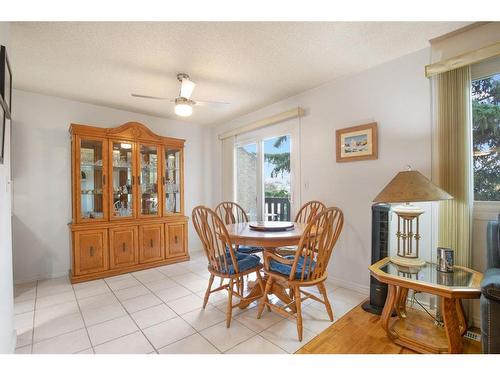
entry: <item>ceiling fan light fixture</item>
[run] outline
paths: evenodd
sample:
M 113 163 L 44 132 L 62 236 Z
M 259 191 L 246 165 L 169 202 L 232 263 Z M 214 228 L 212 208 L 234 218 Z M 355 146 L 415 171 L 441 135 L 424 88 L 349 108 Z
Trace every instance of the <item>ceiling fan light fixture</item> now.
M 185 103 L 179 103 L 175 105 L 175 114 L 181 117 L 188 117 L 192 115 L 193 111 L 191 104 Z
M 180 96 L 185 98 L 189 100 L 196 85 L 196 84 L 188 78 L 182 78 L 181 83 Z

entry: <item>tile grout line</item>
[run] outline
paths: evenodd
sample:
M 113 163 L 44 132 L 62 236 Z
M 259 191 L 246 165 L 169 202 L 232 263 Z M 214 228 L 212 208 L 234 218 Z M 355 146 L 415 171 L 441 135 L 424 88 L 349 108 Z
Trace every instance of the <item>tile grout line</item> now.
M 78 298 L 75 291 L 73 284 L 70 283 L 77 305 L 79 309 L 80 316 L 82 319 L 91 347 L 90 347 L 93 351 L 95 353 L 94 347 L 90 338 L 88 331 L 88 327 L 90 327 L 113 320 L 119 318 L 119 317 L 106 320 L 107 321 L 100 322 L 90 326 L 87 326 L 84 318 L 83 320 L 83 315 Z M 34 325 L 35 317 L 36 305 L 38 284 L 39 280 L 37 280 L 35 286 L 35 294 L 33 315 L 32 338 L 31 344 L 24 345 L 26 346 L 30 345 L 31 353 L 33 353 L 34 337 L 34 333 L 35 323 Z M 110 291 L 115 297 L 124 309 L 127 314 L 122 316 L 129 315 L 134 322 L 140 332 L 145 336 L 141 328 L 137 325 L 135 321 L 131 316 L 131 315 L 114 292 L 106 281 L 107 280 L 102 279 Z M 78 331 L 83 328 L 77 328 L 79 329 L 72 330 L 53 337 L 49 337 L 43 340 L 38 341 L 42 342 L 54 339 L 60 336 Z M 133 277 L 142 285 L 151 292 L 157 297 L 159 297 L 150 290 L 150 289 L 133 275 L 130 272 L 129 274 Z M 104 342 L 99 344 L 100 345 L 117 339 L 129 335 L 127 334 L 118 337 Z M 67 302 L 61 302 L 47 307 L 47 308 L 65 303 Z M 168 276 L 162 273 L 165 278 L 171 279 Z M 174 280 L 170 280 L 176 284 L 182 286 Z M 96 296 L 108 293 L 110 292 L 104 292 L 106 293 L 97 294 Z M 151 346 L 155 349 L 154 345 L 150 342 Z M 167 304 L 162 299 L 162 304 Z M 141 310 L 135 311 L 138 312 L 147 309 L 147 308 Z M 93 296 L 88 296 L 87 298 L 95 297 Z M 190 291 L 192 295 L 195 292 Z M 180 317 L 175 311 L 173 312 Z M 188 271 L 189 274 L 193 272 Z M 131 333 L 138 332 L 139 331 L 135 331 Z M 155 306 L 150 306 L 149 308 Z M 147 341 L 149 341 L 146 336 Z M 186 297 L 184 296 L 179 298 Z M 174 299 L 173 301 L 178 299 Z
M 95 351 L 91 341 L 90 336 L 88 330 L 87 324 L 84 318 L 83 313 L 81 308 L 80 303 L 77 297 L 75 289 L 73 284 L 71 284 L 71 285 L 80 314 L 82 320 L 84 324 L 84 326 L 88 339 L 89 339 L 90 347 L 95 355 Z
M 161 301 L 169 308 L 181 319 L 192 328 L 196 332 L 192 334 L 170 343 L 156 350 L 159 355 L 159 350 L 164 348 L 177 342 L 182 340 L 195 334 L 199 334 L 211 345 L 218 351 L 221 352 L 218 348 L 202 335 L 200 331 L 199 331 L 188 322 L 179 314 L 173 309 L 168 306 L 167 302 Z M 161 299 L 155 292 L 148 288 L 147 284 L 144 284 L 139 280 L 132 274 L 131 274 L 136 280 L 149 290 L 150 290 L 152 294 Z M 162 324 L 163 322 L 159 323 L 146 328 L 154 327 L 156 325 Z M 187 296 L 183 296 L 173 300 L 174 301 Z M 191 294 L 200 297 L 195 294 L 196 293 L 191 291 Z M 164 321 L 164 322 L 175 318 L 168 319 Z M 185 313 L 188 313 L 197 309 L 192 310 Z M 165 276 L 170 279 L 171 278 L 161 273 Z M 213 325 L 219 324 L 218 322 Z M 178 284 L 179 285 L 183 287 L 182 285 Z M 211 305 L 212 306 L 215 308 L 215 306 Z M 157 271 L 160 272 L 162 271 Z M 171 280 L 174 281 L 176 280 Z M 210 327 L 205 327 L 208 328 Z
M 201 332 L 199 331 L 188 322 L 182 316 L 169 306 L 167 302 L 162 300 L 162 303 L 166 305 L 170 309 L 182 320 L 192 328 L 195 332 L 195 333 L 174 341 L 156 350 L 159 355 L 159 352 L 157 351 L 166 347 L 184 339 L 192 336 L 195 334 L 199 334 L 211 345 L 218 351 L 221 352 L 220 350 L 201 334 Z M 161 298 L 152 290 L 148 286 L 138 279 L 131 273 L 132 277 L 133 277 L 140 283 L 145 287 L 155 296 L 161 300 Z M 174 282 L 180 286 L 185 288 L 184 286 L 162 273 L 165 277 Z M 144 329 L 150 328 L 163 323 L 176 317 L 173 317 L 162 322 L 158 323 Z M 185 297 L 190 296 L 188 295 L 174 299 L 168 302 L 172 302 Z M 191 293 L 190 295 L 194 295 L 198 297 L 196 294 L 187 288 Z M 197 308 L 186 312 L 187 313 L 194 311 L 199 308 Z M 214 324 L 214 325 L 219 324 L 219 322 Z M 216 307 L 210 304 L 210 306 Z
M 109 319 L 102 322 L 97 323 L 93 325 L 89 326 L 90 327 L 117 319 L 127 315 L 131 318 L 134 323 L 138 328 L 138 330 L 124 335 L 119 336 L 110 340 L 105 341 L 95 346 L 99 346 L 104 344 L 124 337 L 136 332 L 140 332 L 144 335 L 147 340 L 151 345 L 156 353 L 159 354 L 157 350 L 144 333 L 142 328 L 140 328 L 131 315 L 125 307 L 120 299 L 116 295 L 114 290 L 113 290 L 105 279 L 102 279 L 106 284 L 111 292 L 115 297 L 124 309 L 126 313 L 126 315 Z M 135 279 L 150 292 L 156 297 L 162 301 L 160 304 L 148 307 L 133 312 L 135 313 L 154 307 L 158 306 L 162 304 L 171 309 L 175 314 L 189 325 L 196 331 L 192 334 L 180 339 L 173 342 L 165 346 L 165 347 L 197 333 L 199 332 L 187 322 L 178 314 L 166 304 L 168 303 L 164 301 L 150 289 L 149 290 L 148 286 L 138 279 L 131 273 L 127 274 Z M 166 320 L 162 322 L 157 323 L 147 327 L 145 329 L 156 326 L 167 321 L 176 318 L 174 317 Z M 171 280 L 179 286 L 183 286 L 177 282 L 166 275 L 162 273 L 165 278 Z M 174 301 L 186 297 L 187 296 L 181 296 L 171 301 Z M 118 289 L 120 290 L 129 289 L 124 287 L 123 289 Z M 90 298 L 94 296 L 90 296 L 85 298 Z M 207 340 L 212 346 L 214 345 Z M 195 293 L 190 291 L 191 293 L 195 295 Z M 94 348 L 91 341 L 92 348 Z M 158 269 L 157 271 L 161 273 Z M 136 298 L 135 296 L 131 298 Z M 159 281 L 164 279 L 160 279 Z M 110 292 L 106 292 L 105 294 Z M 128 287 L 133 288 L 134 287 Z
M 156 353 L 158 353 L 155 347 L 149 339 L 142 331 L 141 329 L 128 311 L 120 300 L 116 295 L 114 290 L 109 286 L 108 282 L 104 279 L 103 280 L 111 291 L 122 307 L 126 312 L 128 316 L 141 333 L 149 343 Z M 132 273 L 128 273 L 141 284 L 143 284 L 133 276 Z M 104 342 L 97 345 L 96 346 L 104 344 L 106 342 Z M 91 341 L 92 348 L 93 347 L 94 349 L 94 346 Z M 129 334 L 121 336 L 122 337 L 126 336 Z M 117 339 L 121 337 L 119 337 L 114 339 L 113 340 Z M 107 342 L 112 341 L 111 339 Z M 130 334 L 134 333 L 133 331 L 132 333 L 128 333 Z M 95 353 L 95 348 L 94 351 Z
M 236 321 L 240 324 L 254 333 L 251 337 L 236 344 L 224 351 L 220 351 L 217 347 L 200 332 L 221 323 L 222 322 L 218 322 L 204 328 L 203 330 L 199 331 L 188 322 L 184 319 L 172 309 L 178 316 L 188 324 L 199 334 L 208 342 L 218 350 L 221 354 L 225 354 L 228 351 L 241 344 L 255 337 L 255 336 L 259 336 L 263 339 L 267 341 L 288 353 L 285 349 L 271 342 L 259 334 L 264 331 L 258 332 L 255 331 L 246 325 L 242 322 L 238 320 Z M 272 324 L 265 329 L 266 330 L 279 323 L 284 319 Z M 209 303 L 213 307 L 223 313 L 218 307 Z M 239 314 L 237 316 L 233 316 L 231 320 L 235 320 Z M 197 296 L 195 291 L 191 293 Z M 173 342 L 165 346 L 166 347 L 174 343 Z M 144 283 L 143 285 L 150 290 Z M 202 276 L 195 274 L 197 273 L 191 272 L 198 276 Z M 226 305 L 228 302 L 226 297 L 226 299 Z M 175 341 L 176 343 L 182 339 Z M 192 336 L 192 335 L 185 337 L 186 338 Z M 184 287 L 183 285 L 179 284 L 179 285 Z M 153 294 L 155 292 L 151 291 Z M 165 347 L 159 348 L 161 349 Z M 140 280 L 137 281 L 141 282 Z M 176 282 L 175 280 L 172 281 Z M 184 297 L 179 297 L 182 298 Z M 196 309 L 192 310 L 193 311 Z M 162 323 L 157 323 L 160 324 Z
M 39 281 L 37 279 L 35 286 L 35 297 L 33 309 L 33 315 L 32 330 L 31 349 L 30 354 L 33 354 L 34 339 L 35 327 L 35 319 L 37 307 L 36 302 L 37 302 L 38 294 L 38 285 Z
M 100 345 L 140 331 L 154 349 L 156 353 L 160 350 L 177 342 L 192 336 L 197 333 L 220 353 L 217 347 L 200 332 L 212 327 L 220 323 L 220 321 L 203 328 L 203 330 L 199 330 L 194 327 L 179 314 L 175 310 L 171 308 L 175 315 L 180 318 L 194 330 L 194 333 L 172 342 L 158 349 L 156 349 L 149 339 L 145 335 L 142 328 L 140 328 L 133 318 L 131 313 L 127 310 L 121 300 L 116 295 L 115 290 L 113 290 L 105 279 L 102 279 L 109 290 L 104 293 L 101 293 L 94 296 L 89 296 L 84 298 L 89 298 L 108 293 L 112 293 L 124 309 L 126 314 L 122 316 L 128 316 L 132 319 L 138 330 L 112 339 L 99 344 Z M 257 336 L 259 336 L 266 341 L 287 352 L 283 347 L 270 341 L 260 334 L 283 321 L 282 319 L 272 324 L 264 330 L 258 332 L 248 326 L 243 322 L 237 320 L 238 315 L 233 317 L 234 320 L 254 333 L 251 337 L 227 349 L 221 353 L 226 353 L 235 347 Z M 163 279 L 149 281 L 149 283 L 166 279 L 177 285 L 189 290 L 190 294 L 173 299 L 168 302 L 173 302 L 179 299 L 194 295 L 199 298 L 202 298 L 196 293 L 203 293 L 203 289 L 196 292 L 186 287 L 178 281 L 158 270 L 153 268 L 156 272 L 160 272 L 164 277 Z M 153 295 L 163 301 L 157 305 L 151 306 L 133 312 L 135 313 L 164 304 L 170 308 L 167 302 L 162 300 L 157 293 L 150 289 L 146 283 L 140 280 L 133 274 L 129 273 L 137 282 L 148 290 Z M 39 281 L 37 279 L 35 286 L 35 304 L 33 312 L 33 324 L 32 335 L 31 350 L 33 354 L 34 337 L 35 323 L 35 318 L 37 309 L 36 302 L 38 298 L 38 285 Z M 96 353 L 89 335 L 87 323 L 85 322 L 78 297 L 76 296 L 76 292 L 74 286 L 70 284 L 78 306 L 80 315 L 83 321 L 93 352 Z M 185 268 L 186 273 L 177 276 L 190 275 L 194 275 L 198 277 L 203 278 L 200 274 Z M 40 342 L 46 341 L 68 333 L 74 332 L 82 328 L 79 328 L 72 331 L 66 332 L 59 335 L 42 340 Z M 225 313 L 215 305 L 209 302 L 209 306 L 223 313 Z M 174 317 L 153 325 L 143 328 L 146 329 L 153 327 L 176 317 Z M 119 318 L 117 317 L 101 322 L 95 324 L 95 325 L 107 322 Z M 60 302 L 48 307 L 55 306 L 66 302 Z M 198 308 L 187 311 L 184 314 L 197 310 Z M 312 306 L 310 307 L 316 310 L 320 310 Z M 332 288 L 332 293 L 333 291 L 338 288 Z M 160 289 L 167 290 L 170 288 Z M 141 296 L 131 297 L 136 298 Z M 226 302 L 227 305 L 227 297 Z

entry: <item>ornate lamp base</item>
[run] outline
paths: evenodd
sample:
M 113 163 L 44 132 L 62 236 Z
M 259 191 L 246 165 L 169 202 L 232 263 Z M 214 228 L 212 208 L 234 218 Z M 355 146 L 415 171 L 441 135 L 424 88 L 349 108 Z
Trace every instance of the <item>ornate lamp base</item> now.
M 423 260 L 419 258 L 410 258 L 398 256 L 391 256 L 391 262 L 397 265 L 410 268 L 415 267 L 420 267 L 424 266 L 426 262 Z

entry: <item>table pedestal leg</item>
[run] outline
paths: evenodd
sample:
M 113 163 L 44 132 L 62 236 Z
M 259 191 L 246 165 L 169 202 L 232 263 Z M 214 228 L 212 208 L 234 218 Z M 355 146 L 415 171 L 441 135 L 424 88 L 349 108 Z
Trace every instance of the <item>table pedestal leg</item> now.
M 291 304 L 292 301 L 292 300 L 286 291 L 286 288 L 282 285 L 276 280 L 272 285 L 272 290 L 271 288 L 270 294 L 274 294 L 278 298 L 286 305 L 290 304 L 290 308 L 293 312 L 297 311 L 295 305 Z M 251 287 L 249 294 L 246 298 L 251 299 L 260 295 L 262 295 L 263 292 L 260 287 L 258 282 L 255 282 L 253 286 L 249 286 Z M 246 309 L 251 302 L 246 301 L 242 301 L 239 305 L 239 309 Z M 268 276 L 264 276 L 263 278 L 264 286 L 267 282 Z

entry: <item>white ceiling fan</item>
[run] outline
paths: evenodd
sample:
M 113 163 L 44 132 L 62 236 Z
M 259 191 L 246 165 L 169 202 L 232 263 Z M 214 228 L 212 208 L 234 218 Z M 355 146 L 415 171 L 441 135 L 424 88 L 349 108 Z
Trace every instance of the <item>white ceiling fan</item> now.
M 196 85 L 192 80 L 191 82 L 189 75 L 185 73 L 177 73 L 177 78 L 181 83 L 179 94 L 175 99 L 145 95 L 138 94 L 132 93 L 131 96 L 141 98 L 160 100 L 168 100 L 171 102 L 175 103 L 175 108 L 174 108 L 176 115 L 183 117 L 187 117 L 192 115 L 194 105 L 228 105 L 231 103 L 224 102 L 192 100 L 191 96 Z

